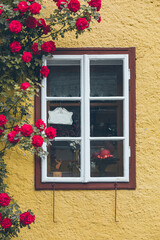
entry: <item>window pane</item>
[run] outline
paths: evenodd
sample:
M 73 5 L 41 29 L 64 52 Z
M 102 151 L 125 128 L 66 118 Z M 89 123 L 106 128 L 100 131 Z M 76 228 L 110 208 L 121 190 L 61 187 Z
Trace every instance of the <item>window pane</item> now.
M 91 101 L 90 106 L 90 133 L 91 137 L 98 137 L 117 136 L 123 136 L 123 101 Z
M 80 61 L 78 60 L 73 61 L 65 60 L 55 60 L 48 63 L 48 67 L 50 71 L 50 73 L 47 79 L 47 94 L 48 96 L 61 97 L 79 97 L 80 95 Z
M 80 177 L 80 141 L 53 141 L 51 146 L 50 146 L 47 164 L 47 176 L 50 177 Z
M 123 141 L 91 141 L 91 165 L 90 163 L 91 169 L 91 177 L 118 177 L 123 176 Z
M 123 68 L 122 61 L 120 60 L 91 60 L 90 63 L 90 92 L 91 90 L 90 94 L 92 97 L 105 96 L 122 96 L 123 94 Z
M 67 101 L 50 101 L 52 102 L 48 102 L 48 124 L 52 125 L 53 127 L 57 129 L 57 137 L 80 137 L 80 102 L 78 101 L 71 101 L 73 102 Z

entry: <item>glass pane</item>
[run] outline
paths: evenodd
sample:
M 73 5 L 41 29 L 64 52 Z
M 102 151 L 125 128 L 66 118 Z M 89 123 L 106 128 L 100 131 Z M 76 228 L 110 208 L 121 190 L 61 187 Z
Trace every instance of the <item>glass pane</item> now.
M 78 101 L 71 101 L 73 102 L 67 101 L 50 101 L 52 102 L 48 102 L 48 124 L 52 125 L 53 127 L 57 129 L 57 137 L 80 137 L 80 102 Z
M 123 69 L 122 60 L 91 60 L 90 63 L 90 87 L 91 91 L 90 94 L 92 97 L 105 96 L 122 96 L 123 94 Z
M 123 176 L 123 141 L 91 141 L 91 165 L 90 163 L 91 169 L 91 177 L 118 177 Z
M 90 106 L 90 133 L 91 137 L 98 137 L 117 136 L 123 136 L 123 101 L 91 101 Z
M 50 177 L 80 177 L 80 141 L 53 141 L 51 146 L 50 146 L 47 164 L 47 176 Z
M 48 75 L 47 82 L 47 94 L 48 96 L 61 97 L 79 97 L 80 95 L 80 61 L 74 60 L 76 61 L 62 60 L 55 60 L 48 63 L 48 67 L 50 71 L 50 74 Z

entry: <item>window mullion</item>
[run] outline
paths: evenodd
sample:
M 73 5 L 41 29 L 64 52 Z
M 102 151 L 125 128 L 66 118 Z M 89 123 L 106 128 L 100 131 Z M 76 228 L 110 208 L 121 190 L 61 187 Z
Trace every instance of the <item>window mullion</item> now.
M 90 94 L 90 83 L 89 78 L 90 80 L 89 63 L 89 59 L 88 55 L 84 55 L 83 60 L 83 71 L 84 69 L 83 76 L 83 82 L 84 86 L 83 90 L 84 94 L 83 102 L 84 110 L 84 182 L 88 182 L 88 180 L 90 177 L 90 139 L 89 141 L 90 133 L 90 102 L 89 98 Z

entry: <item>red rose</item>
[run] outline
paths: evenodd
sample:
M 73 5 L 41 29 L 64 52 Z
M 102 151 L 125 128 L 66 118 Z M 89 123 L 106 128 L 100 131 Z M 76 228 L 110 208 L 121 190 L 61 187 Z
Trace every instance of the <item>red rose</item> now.
M 43 136 L 35 135 L 32 137 L 32 145 L 35 147 L 42 147 L 44 141 L 42 137 Z
M 20 131 L 20 129 L 18 125 L 17 125 L 12 129 L 18 134 Z
M 45 132 L 46 136 L 50 139 L 54 139 L 52 138 L 56 137 L 56 129 L 51 126 L 51 127 L 46 128 Z
M 33 130 L 32 126 L 28 124 L 23 124 L 25 125 L 21 126 L 20 130 L 22 135 L 26 137 L 30 136 L 32 134 Z
M 7 218 L 4 218 L 1 222 L 1 224 L 2 228 L 7 229 L 9 229 L 10 228 L 12 224 L 11 219 Z
M 41 5 L 38 3 L 34 2 L 34 3 L 30 5 L 30 12 L 33 14 L 39 14 L 41 9 Z
M 17 7 L 21 13 L 22 11 L 23 13 L 28 11 L 29 7 L 30 6 L 28 6 L 26 1 L 23 1 L 19 2 L 19 3 Z
M 0 127 L 5 125 L 7 122 L 7 121 L 6 117 L 2 114 L 0 116 Z
M 28 16 L 28 17 L 25 21 L 26 26 L 32 29 L 33 27 L 34 29 L 37 25 L 37 21 L 34 17 L 30 16 Z
M 18 21 L 17 20 L 13 20 L 10 24 L 9 22 L 9 31 L 16 33 L 16 34 L 20 32 L 21 30 L 23 25 Z
M 1 5 L 0 7 L 0 15 L 2 15 L 3 11 L 3 7 Z
M 58 0 L 53 0 L 54 2 L 58 2 Z
M 42 66 L 41 69 L 40 73 L 41 73 L 43 77 L 47 77 L 48 76 L 50 71 L 49 70 L 47 66 Z
M 11 199 L 10 198 L 7 193 L 0 193 L 0 206 L 4 206 L 2 207 L 7 206 L 8 206 L 10 202 Z
M 32 2 L 36 1 L 34 0 L 28 0 L 26 1 Z
M 41 119 L 37 120 L 37 122 L 35 124 L 36 127 L 41 131 L 43 131 L 46 127 L 46 125 L 42 119 Z
M 58 0 L 56 6 L 57 4 L 57 6 L 61 11 L 63 8 L 67 8 L 68 6 L 68 1 L 64 0 Z
M 31 48 L 33 52 L 33 54 L 38 55 L 42 52 L 39 50 L 38 49 L 38 44 L 36 43 L 34 43 Z
M 35 221 L 35 215 L 31 215 L 27 210 L 27 212 L 20 214 L 20 222 L 24 225 L 28 225 Z
M 11 132 L 7 134 L 8 141 L 14 144 L 18 142 L 19 140 L 19 138 L 15 139 L 15 138 L 17 134 L 17 132 L 15 131 L 11 131 Z
M 69 4 L 68 5 L 69 10 L 73 12 L 77 12 L 80 8 L 80 2 L 77 0 L 71 0 Z
M 21 87 L 19 87 L 23 90 L 27 90 L 26 89 L 32 86 L 27 82 L 23 82 L 22 84 L 21 82 Z
M 56 47 L 54 42 L 53 41 L 49 41 L 42 44 L 42 50 L 43 52 L 52 53 L 55 51 L 55 47 Z
M 27 63 L 31 61 L 32 55 L 30 52 L 24 52 L 22 56 L 21 57 L 22 60 Z
M 0 137 L 3 133 L 4 131 L 4 128 L 0 128 Z
M 75 25 L 76 25 L 77 29 L 81 31 L 87 28 L 88 28 L 89 24 L 87 20 L 85 19 L 87 18 L 78 18 Z
M 21 46 L 19 42 L 15 41 L 14 41 L 10 44 L 9 45 L 10 49 L 11 47 L 11 52 L 16 53 L 14 52 L 19 52 L 21 50 Z
M 97 9 L 98 12 L 101 8 L 101 0 L 92 0 L 89 2 L 87 3 L 92 7 L 98 8 Z

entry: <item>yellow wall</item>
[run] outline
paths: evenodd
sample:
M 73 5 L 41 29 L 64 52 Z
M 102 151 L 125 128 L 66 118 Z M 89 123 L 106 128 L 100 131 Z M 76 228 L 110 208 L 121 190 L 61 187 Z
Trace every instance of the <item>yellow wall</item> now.
M 159 205 L 160 191 L 160 179 L 159 175 L 160 167 L 159 152 L 160 138 L 160 115 L 159 111 L 160 97 L 160 46 L 159 42 L 160 34 L 160 0 L 102 0 L 102 11 L 101 9 L 102 22 L 92 25 L 94 31 L 83 35 L 77 40 L 70 36 L 57 42 L 57 47 L 136 47 L 136 54 L 137 58 L 136 65 L 136 108 L 137 114 L 136 133 L 137 149 L 136 153 L 137 161 L 137 186 L 136 190 L 118 190 L 117 220 L 120 222 L 114 222 L 114 191 L 109 190 L 101 191 L 56 191 L 55 196 L 55 217 L 56 223 L 52 222 L 53 196 L 53 191 L 34 191 L 34 157 L 27 153 L 24 157 L 22 151 L 18 149 L 13 149 L 6 158 L 8 165 L 9 177 L 7 181 L 10 188 L 10 192 L 18 202 L 21 207 L 22 211 L 26 211 L 30 207 L 36 216 L 36 223 L 32 226 L 31 230 L 23 229 L 17 240 L 109 240 L 160 240 L 160 209 Z M 44 0 L 45 5 L 51 9 L 55 6 L 53 0 Z

